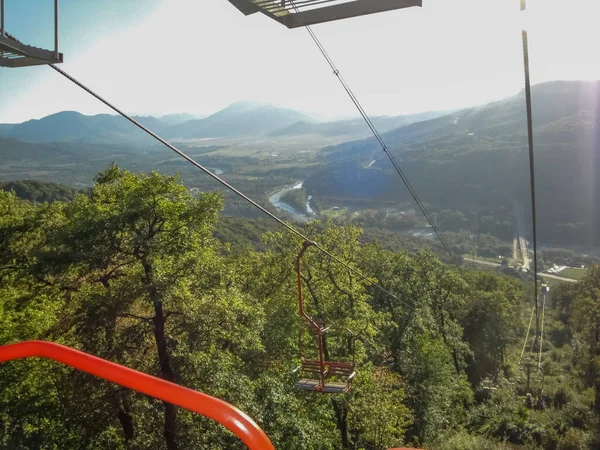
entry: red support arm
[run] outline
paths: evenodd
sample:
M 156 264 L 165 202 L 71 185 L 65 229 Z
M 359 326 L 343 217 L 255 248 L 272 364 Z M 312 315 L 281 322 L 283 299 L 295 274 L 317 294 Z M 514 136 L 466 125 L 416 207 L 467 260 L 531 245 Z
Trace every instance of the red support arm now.
M 297 284 L 298 288 L 298 294 L 299 308 L 300 314 L 308 323 L 315 331 L 319 336 L 321 333 L 321 328 L 311 317 L 307 315 L 304 309 L 304 305 L 302 291 L 301 264 L 301 260 L 308 247 L 309 247 L 315 244 L 306 240 L 303 244 L 302 249 L 298 255 L 296 259 Z
M 235 434 L 247 445 L 250 450 L 275 450 L 265 432 L 250 418 L 244 413 L 233 406 L 219 399 L 140 372 L 55 343 L 40 341 L 29 341 L 4 346 L 0 346 L 0 362 L 29 357 L 39 357 L 54 360 L 133 390 L 143 393 L 147 395 L 176 405 L 213 419 L 223 425 Z

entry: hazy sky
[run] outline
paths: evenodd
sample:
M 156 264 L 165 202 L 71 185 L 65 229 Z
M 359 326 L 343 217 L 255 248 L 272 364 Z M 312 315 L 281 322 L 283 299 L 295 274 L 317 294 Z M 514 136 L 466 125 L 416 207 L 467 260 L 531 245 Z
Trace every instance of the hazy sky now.
M 66 55 L 62 68 L 130 113 L 159 115 L 178 112 L 208 114 L 239 100 L 255 100 L 278 104 L 323 117 L 351 117 L 357 113 L 304 29 L 290 30 L 262 15 L 244 16 L 225 0 L 61 0 L 61 51 Z M 456 108 L 482 103 L 517 93 L 523 85 L 520 31 L 524 16 L 519 12 L 519 0 L 423 0 L 424 8 L 414 8 L 320 25 L 313 28 L 369 113 L 387 115 Z M 527 21 L 531 36 L 532 79 L 534 83 L 556 79 L 600 79 L 600 58 L 596 47 L 600 39 L 600 0 L 531 0 Z M 109 112 L 104 106 L 46 66 L 21 69 L 0 68 L 0 122 L 18 122 L 64 110 L 76 110 L 86 114 Z M 52 44 L 52 0 L 6 0 L 7 30 L 23 41 L 50 48 Z

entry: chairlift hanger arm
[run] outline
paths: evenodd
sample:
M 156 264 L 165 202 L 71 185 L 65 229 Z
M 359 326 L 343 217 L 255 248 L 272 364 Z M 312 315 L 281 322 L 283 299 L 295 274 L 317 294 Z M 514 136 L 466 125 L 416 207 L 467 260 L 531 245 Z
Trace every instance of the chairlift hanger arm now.
M 301 317 L 308 322 L 308 323 L 318 334 L 322 333 L 321 327 L 305 312 L 302 291 L 301 261 L 302 258 L 309 247 L 315 245 L 314 243 L 309 241 L 305 241 L 302 246 L 302 248 L 296 259 L 296 267 L 298 290 L 298 295 L 299 309 Z

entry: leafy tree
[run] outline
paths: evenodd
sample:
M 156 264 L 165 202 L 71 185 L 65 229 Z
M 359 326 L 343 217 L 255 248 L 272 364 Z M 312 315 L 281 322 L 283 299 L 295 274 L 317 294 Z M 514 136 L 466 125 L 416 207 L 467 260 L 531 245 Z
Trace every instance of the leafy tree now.
M 517 342 L 517 337 L 521 329 L 521 322 L 519 316 L 519 306 L 523 293 L 516 280 L 506 277 L 499 277 L 489 273 L 473 272 L 468 275 L 470 291 L 465 304 L 461 312 L 460 322 L 464 331 L 463 338 L 474 349 L 473 356 L 468 372 L 471 383 L 476 386 L 481 380 L 489 377 L 496 380 L 506 363 L 508 349 Z
M 588 273 L 581 283 L 580 294 L 576 299 L 572 316 L 572 322 L 574 330 L 581 336 L 581 344 L 579 351 L 583 359 L 583 367 L 585 371 L 585 383 L 594 387 L 595 396 L 594 401 L 594 409 L 597 414 L 600 414 L 600 266 L 596 265 L 589 268 Z
M 441 262 L 431 251 L 416 251 L 416 242 L 382 231 L 364 233 L 360 226 L 315 222 L 303 226 L 303 232 L 367 277 L 362 277 L 311 246 L 302 260 L 301 278 L 307 312 L 330 330 L 325 339 L 325 359 L 355 362 L 357 373 L 351 393 L 330 396 L 293 389 L 296 379 L 291 373 L 302 357 L 316 358 L 315 339 L 298 313 L 295 261 L 303 242 L 293 235 L 274 232 L 270 223 L 218 217 L 223 204 L 220 194 L 189 192 L 177 176 L 130 173 L 113 164 L 97 176 L 93 188 L 64 202 L 43 203 L 23 201 L 13 192 L 0 191 L 0 344 L 29 339 L 51 339 L 226 400 L 250 414 L 281 449 L 383 449 L 407 443 L 429 448 L 498 448 L 504 441 L 533 448 L 597 447 L 598 391 L 599 267 L 592 267 L 584 281 L 565 287 L 553 287 L 547 312 L 542 370 L 530 377 L 535 403 L 525 401 L 524 375 L 516 366 L 530 312 L 521 278 L 456 269 Z M 195 448 L 240 449 L 244 447 L 234 435 L 207 419 L 47 361 L 24 360 L 0 365 L 0 446 L 8 448 Z M 474 244 L 468 232 L 446 233 L 454 249 L 472 249 Z M 479 248 L 494 253 L 501 248 L 498 239 L 479 234 Z M 387 214 L 372 214 L 373 223 L 395 226 Z M 479 388 L 483 378 L 492 380 L 495 387 Z

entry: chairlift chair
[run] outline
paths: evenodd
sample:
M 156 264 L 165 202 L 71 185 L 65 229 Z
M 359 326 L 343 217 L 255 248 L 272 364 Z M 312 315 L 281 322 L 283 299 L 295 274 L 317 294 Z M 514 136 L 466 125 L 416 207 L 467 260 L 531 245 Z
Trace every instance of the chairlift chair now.
M 418 6 L 422 7 L 422 0 L 228 0 L 233 5 L 246 15 L 260 12 L 289 28 L 293 28 L 311 25 L 382 12 Z
M 356 375 L 354 362 L 350 363 L 333 361 L 326 361 L 324 357 L 324 339 L 330 328 L 318 323 L 305 312 L 302 293 L 301 258 L 309 247 L 315 244 L 311 242 L 304 242 L 301 250 L 296 259 L 296 266 L 298 289 L 299 310 L 301 317 L 309 326 L 316 338 L 318 349 L 318 359 L 307 359 L 302 354 L 302 333 L 299 339 L 299 347 L 301 355 L 301 364 L 291 372 L 301 377 L 295 385 L 297 389 L 332 394 L 342 394 L 350 391 L 352 382 Z M 354 354 L 354 346 L 351 350 Z
M 0 0 L 0 67 L 8 67 L 13 68 L 40 65 L 59 63 L 63 63 L 63 55 L 59 52 L 58 45 L 58 0 L 54 0 L 54 50 L 48 50 L 25 44 L 6 31 L 5 0 Z

